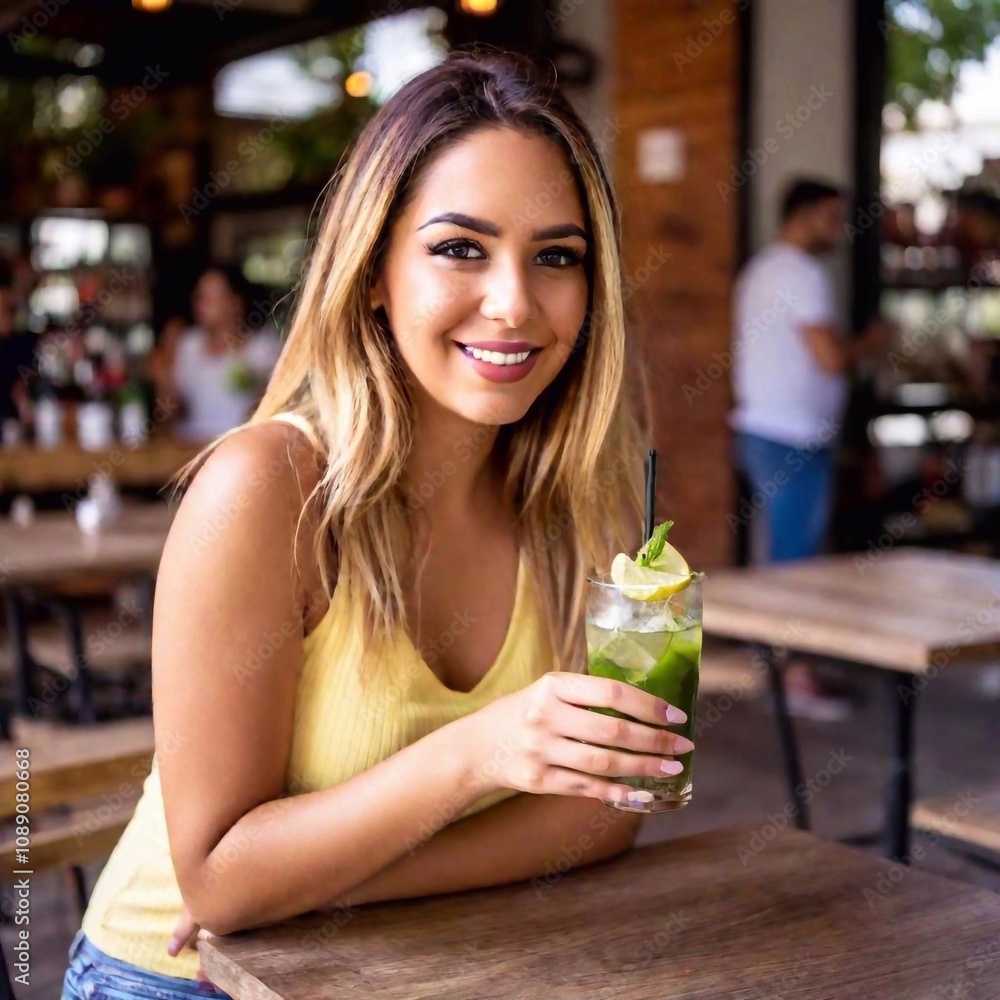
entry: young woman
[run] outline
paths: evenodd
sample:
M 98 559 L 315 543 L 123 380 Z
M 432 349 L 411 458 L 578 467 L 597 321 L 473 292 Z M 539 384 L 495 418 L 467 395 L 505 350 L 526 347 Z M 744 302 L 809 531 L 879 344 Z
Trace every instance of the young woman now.
M 632 845 L 639 817 L 600 804 L 643 799 L 612 776 L 677 773 L 690 742 L 653 727 L 684 715 L 638 688 L 586 675 L 581 602 L 586 572 L 638 543 L 642 451 L 622 390 L 625 346 L 616 208 L 606 172 L 584 127 L 562 97 L 528 65 L 507 56 L 458 54 L 406 85 L 370 122 L 345 167 L 321 229 L 286 345 L 262 402 L 250 422 L 217 442 L 185 493 L 161 562 L 154 617 L 155 764 L 133 818 L 95 888 L 66 979 L 65 1000 L 86 996 L 205 996 L 195 950 L 179 948 L 200 925 L 215 935 L 278 922 L 312 910 L 468 889 L 535 877 L 569 843 L 592 841 L 580 864 L 607 859 Z M 639 723 L 587 711 L 612 705 Z

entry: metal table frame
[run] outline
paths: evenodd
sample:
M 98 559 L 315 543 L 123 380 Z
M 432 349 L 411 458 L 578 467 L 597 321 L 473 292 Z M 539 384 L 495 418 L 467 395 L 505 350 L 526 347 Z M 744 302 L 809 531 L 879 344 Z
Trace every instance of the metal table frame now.
M 890 701 L 890 723 L 891 733 L 885 790 L 885 822 L 882 836 L 883 854 L 895 860 L 902 860 L 908 854 L 910 841 L 910 810 L 912 802 L 913 766 L 913 743 L 917 690 L 913 683 L 914 675 L 908 672 L 882 669 L 854 663 L 878 671 Z M 799 829 L 810 830 L 808 810 L 803 794 L 804 781 L 798 744 L 787 706 L 784 684 L 783 670 L 788 658 L 788 652 L 778 655 L 773 647 L 756 644 L 756 651 L 767 665 L 771 694 L 774 707 L 783 764 L 791 800 L 796 807 L 795 822 Z

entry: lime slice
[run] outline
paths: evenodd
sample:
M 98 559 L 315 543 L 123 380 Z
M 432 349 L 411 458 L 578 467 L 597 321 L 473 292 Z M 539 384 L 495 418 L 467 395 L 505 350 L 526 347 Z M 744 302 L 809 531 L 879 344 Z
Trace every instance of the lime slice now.
M 673 575 L 690 577 L 691 573 L 689 566 L 678 550 L 668 542 L 665 542 L 662 552 L 650 564 L 648 568 Z M 639 552 L 640 557 L 645 546 Z
M 645 602 L 660 601 L 681 590 L 689 584 L 691 576 L 682 558 L 676 554 L 685 571 L 681 573 L 665 571 L 657 568 L 639 566 L 625 553 L 619 553 L 614 559 L 611 569 L 611 578 L 628 598 Z

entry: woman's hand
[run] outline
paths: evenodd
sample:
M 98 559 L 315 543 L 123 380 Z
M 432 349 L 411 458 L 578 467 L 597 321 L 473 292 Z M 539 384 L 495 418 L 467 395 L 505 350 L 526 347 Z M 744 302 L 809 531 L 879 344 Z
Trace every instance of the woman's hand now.
M 166 952 L 172 957 L 176 957 L 186 946 L 194 950 L 201 930 L 199 925 L 194 921 L 189 912 L 185 908 L 180 919 L 173 932 L 172 937 Z M 198 980 L 204 982 L 211 982 L 199 968 L 196 974 Z
M 687 720 L 686 713 L 658 698 L 623 682 L 568 672 L 550 672 L 525 689 L 502 697 L 469 716 L 477 758 L 476 777 L 495 788 L 511 788 L 531 793 L 572 795 L 605 799 L 623 803 L 648 801 L 649 794 L 615 782 L 615 776 L 641 776 L 662 777 L 679 774 L 684 767 L 671 756 L 692 751 L 694 744 L 685 737 L 652 727 L 679 724 Z M 586 707 L 611 709 L 640 721 L 636 722 L 589 711 Z

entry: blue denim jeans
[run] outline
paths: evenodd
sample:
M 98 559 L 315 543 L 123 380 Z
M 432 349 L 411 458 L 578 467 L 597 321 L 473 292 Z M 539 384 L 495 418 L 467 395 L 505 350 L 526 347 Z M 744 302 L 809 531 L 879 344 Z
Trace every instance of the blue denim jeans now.
M 767 562 L 781 562 L 807 558 L 821 553 L 831 514 L 834 484 L 834 451 L 830 447 L 800 448 L 741 432 L 736 435 L 736 461 L 749 483 L 751 496 L 741 501 L 739 516 L 747 524 L 753 517 L 763 517 L 768 537 Z
M 62 1000 L 132 1000 L 136 998 L 152 998 L 156 1000 L 188 1000 L 193 997 L 202 1000 L 232 1000 L 229 996 L 206 982 L 161 975 L 147 971 L 107 955 L 92 944 L 81 929 L 75 937 L 69 951 L 70 964 L 64 978 Z

